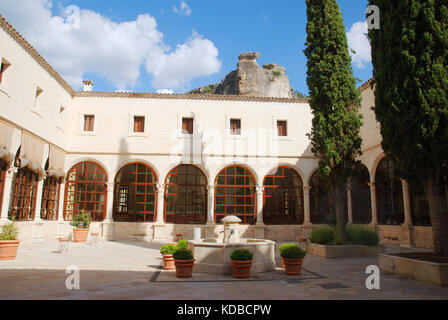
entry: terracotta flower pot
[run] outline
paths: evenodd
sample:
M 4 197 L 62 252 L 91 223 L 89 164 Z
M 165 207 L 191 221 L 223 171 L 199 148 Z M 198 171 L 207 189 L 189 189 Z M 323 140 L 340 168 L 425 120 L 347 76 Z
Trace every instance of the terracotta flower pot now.
M 87 242 L 87 238 L 89 233 L 89 229 L 80 229 L 74 228 L 76 229 L 73 229 L 74 238 L 74 242 L 82 243 L 86 243 Z
M 284 258 L 285 266 L 285 274 L 288 275 L 300 275 L 301 273 L 302 268 L 303 258 L 299 259 L 292 259 Z
M 14 260 L 16 257 L 17 252 L 20 240 L 2 240 L 4 241 L 0 241 L 0 260 Z
M 175 258 L 176 277 L 183 278 L 187 278 L 192 277 L 192 273 L 194 265 L 195 260 L 194 259 L 190 260 L 176 260 Z
M 281 268 L 285 268 L 284 258 L 282 256 L 281 259 Z
M 232 260 L 233 272 L 233 274 L 234 278 L 243 279 L 249 278 L 250 276 L 250 271 L 252 263 L 253 260 L 245 261 L 236 261 Z
M 166 270 L 173 270 L 176 268 L 175 265 L 175 261 L 172 254 L 164 254 L 162 255 L 164 264 L 163 269 Z

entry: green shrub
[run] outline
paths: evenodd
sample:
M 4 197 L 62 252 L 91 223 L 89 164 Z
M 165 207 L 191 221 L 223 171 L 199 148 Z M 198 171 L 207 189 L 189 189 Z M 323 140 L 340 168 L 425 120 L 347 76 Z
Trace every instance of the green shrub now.
M 166 244 L 168 245 L 162 245 L 162 247 L 160 251 L 161 254 L 168 254 L 173 255 L 176 250 L 178 249 L 176 245 L 170 244 Z
M 2 231 L 0 234 L 0 239 L 1 241 L 12 240 L 16 240 L 18 235 L 18 229 L 16 225 L 15 221 L 13 218 L 12 223 L 5 225 L 2 227 Z
M 235 249 L 230 256 L 231 260 L 238 261 L 249 261 L 253 259 L 253 253 L 250 251 L 246 249 Z
M 188 241 L 186 240 L 182 240 L 184 239 L 180 240 L 177 243 L 177 248 L 180 249 L 187 249 L 188 247 Z
M 191 260 L 193 259 L 193 255 L 191 250 L 187 249 L 177 249 L 173 254 L 174 259 L 179 260 Z
M 298 246 L 294 244 L 294 245 L 286 247 L 282 252 L 281 250 L 281 257 L 289 259 L 300 259 L 305 257 L 306 253 L 307 252 L 303 250 Z
M 75 215 L 73 221 L 71 221 L 71 225 L 75 227 L 75 228 L 79 228 L 88 229 L 91 223 L 91 213 L 87 211 L 81 210 L 80 213 L 76 214 Z
M 360 226 L 348 225 L 346 228 L 346 233 L 348 241 L 352 244 L 357 245 L 361 245 L 374 246 L 378 244 L 380 239 L 377 233 L 373 231 Z
M 294 243 L 283 243 L 283 244 L 279 246 L 280 255 L 282 251 L 288 247 L 292 246 L 296 246 L 296 244 Z
M 335 236 L 335 232 L 334 229 L 328 226 L 323 226 L 312 230 L 311 236 L 310 240 L 314 243 L 325 245 L 331 244 L 334 240 Z

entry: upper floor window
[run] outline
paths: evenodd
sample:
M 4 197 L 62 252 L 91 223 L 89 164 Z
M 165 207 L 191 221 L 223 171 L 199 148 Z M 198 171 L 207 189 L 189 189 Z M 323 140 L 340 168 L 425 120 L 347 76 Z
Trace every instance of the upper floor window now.
M 2 59 L 0 61 L 0 83 L 1 85 L 4 81 L 4 75 L 6 70 L 10 65 L 11 64 L 7 61 L 8 60 Z
M 182 118 L 182 133 L 185 134 L 193 134 L 193 118 Z
M 143 133 L 145 130 L 145 117 L 141 116 L 134 116 L 134 132 L 139 133 Z
M 277 121 L 277 130 L 278 136 L 287 136 L 287 121 Z
M 241 135 L 241 120 L 239 119 L 231 119 L 230 122 L 230 134 L 233 135 Z
M 94 131 L 94 115 L 85 115 L 84 118 L 84 131 Z

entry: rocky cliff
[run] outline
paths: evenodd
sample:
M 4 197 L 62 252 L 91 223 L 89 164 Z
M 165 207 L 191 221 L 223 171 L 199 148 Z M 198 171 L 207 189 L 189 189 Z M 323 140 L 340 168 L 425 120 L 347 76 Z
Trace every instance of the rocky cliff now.
M 298 96 L 292 92 L 289 79 L 286 75 L 286 71 L 284 67 L 273 63 L 265 64 L 261 68 L 256 61 L 259 56 L 259 52 L 244 53 L 239 56 L 238 69 L 231 72 L 219 83 L 199 88 L 188 93 L 234 95 L 260 97 L 267 97 L 290 98 Z

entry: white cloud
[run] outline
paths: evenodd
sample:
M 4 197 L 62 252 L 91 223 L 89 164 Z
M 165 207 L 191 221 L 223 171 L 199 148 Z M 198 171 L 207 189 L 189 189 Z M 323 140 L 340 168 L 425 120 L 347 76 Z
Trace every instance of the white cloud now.
M 160 89 L 156 91 L 156 93 L 161 94 L 173 94 L 174 92 L 173 90 L 167 89 Z
M 182 87 L 195 77 L 206 75 L 210 75 L 219 71 L 221 67 L 221 62 L 217 59 L 218 51 L 211 41 L 202 38 L 202 36 L 193 31 L 192 36 L 186 40 L 184 44 L 178 45 L 175 51 L 169 54 L 157 58 L 158 64 L 151 63 L 149 59 L 146 65 L 146 70 L 154 75 L 153 85 L 157 88 L 175 88 Z
M 148 14 L 139 15 L 136 20 L 117 23 L 102 15 L 90 10 L 79 10 L 79 28 L 73 26 L 62 12 L 60 16 L 51 13 L 52 0 L 0 0 L 0 6 L 5 17 L 49 62 L 75 88 L 79 90 L 82 86 L 82 81 L 85 73 L 92 73 L 102 76 L 115 85 L 118 90 L 129 91 L 139 82 L 141 67 L 153 76 L 152 85 L 157 89 L 177 89 L 194 78 L 211 74 L 219 71 L 221 63 L 218 59 L 218 51 L 212 42 L 195 33 L 182 44 L 177 45 L 176 51 L 172 51 L 163 41 L 163 35 L 157 28 L 157 21 Z M 171 67 L 172 62 L 176 65 L 177 71 Z
M 367 36 L 368 29 L 367 28 L 367 24 L 364 20 L 353 24 L 349 32 L 347 32 L 348 44 L 349 48 L 356 52 L 354 54 L 350 49 L 350 53 L 353 62 L 357 68 L 364 68 L 366 63 L 371 63 L 371 48 L 369 40 Z
M 173 12 L 177 13 L 181 15 L 190 16 L 192 12 L 191 8 L 189 7 L 185 1 L 181 0 L 180 5 L 180 7 L 178 8 L 175 6 L 173 6 Z

